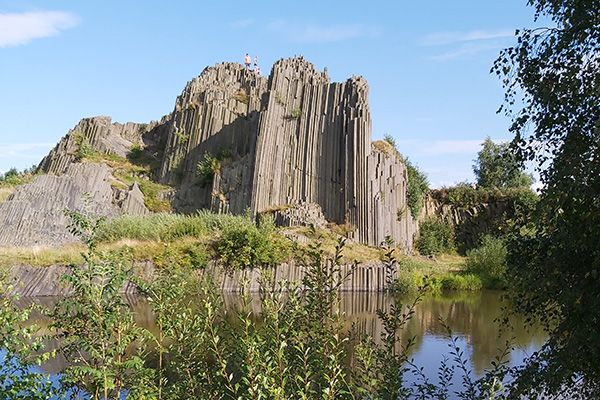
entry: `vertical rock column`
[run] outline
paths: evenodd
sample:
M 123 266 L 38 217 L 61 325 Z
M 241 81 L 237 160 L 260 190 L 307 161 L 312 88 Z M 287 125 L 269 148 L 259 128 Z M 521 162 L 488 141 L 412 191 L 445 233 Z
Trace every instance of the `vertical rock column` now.
M 366 160 L 370 139 L 370 118 L 367 102 L 368 87 L 362 78 L 353 78 L 344 83 L 330 83 L 326 74 L 315 70 L 314 66 L 301 58 L 277 61 L 270 76 L 267 109 L 261 115 L 256 154 L 253 189 L 252 210 L 257 213 L 276 205 L 294 204 L 304 202 L 319 204 L 328 220 L 340 223 L 350 222 L 355 225 L 366 215 L 366 210 L 358 211 L 358 203 L 366 200 Z

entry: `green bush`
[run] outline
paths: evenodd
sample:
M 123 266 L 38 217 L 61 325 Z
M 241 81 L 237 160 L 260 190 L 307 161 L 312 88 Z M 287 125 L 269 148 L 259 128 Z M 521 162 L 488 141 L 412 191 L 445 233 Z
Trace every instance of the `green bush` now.
M 278 264 L 284 261 L 291 253 L 291 242 L 281 235 L 276 232 L 273 223 L 262 221 L 261 225 L 257 226 L 248 224 L 232 224 L 224 226 L 220 236 L 213 244 L 213 248 L 220 263 L 227 271 L 239 270 L 264 266 L 269 266 Z
M 0 176 L 0 186 L 18 186 L 30 182 L 35 176 L 36 171 L 37 167 L 33 166 L 30 168 L 24 170 L 20 172 L 14 167 L 8 170 L 7 172 Z
M 481 278 L 476 275 L 472 274 L 463 274 L 447 273 L 440 277 L 441 287 L 444 290 L 471 291 L 477 291 L 482 289 L 483 285 Z
M 485 279 L 490 280 L 492 284 L 501 285 L 505 284 L 505 277 L 507 265 L 506 261 L 507 251 L 504 240 L 487 235 L 482 238 L 480 246 L 472 250 L 467 253 L 466 269 L 470 272 L 478 275 Z
M 453 230 L 449 223 L 434 217 L 430 217 L 421 222 L 420 226 L 419 235 L 416 244 L 418 251 L 423 255 L 433 255 L 452 250 L 454 247 L 454 235 Z
M 394 281 L 392 291 L 401 295 L 409 295 L 413 294 L 417 292 L 419 287 L 419 276 L 414 272 L 406 270 L 399 270 L 396 277 L 396 280 Z

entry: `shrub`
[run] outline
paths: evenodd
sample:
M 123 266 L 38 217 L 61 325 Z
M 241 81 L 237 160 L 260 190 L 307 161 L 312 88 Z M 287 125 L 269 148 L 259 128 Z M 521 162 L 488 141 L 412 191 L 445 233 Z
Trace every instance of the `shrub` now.
M 266 222 L 263 220 L 260 226 L 251 225 L 246 223 L 240 224 L 232 224 L 224 226 L 220 236 L 213 244 L 214 250 L 219 261 L 224 268 L 229 271 L 273 265 L 283 262 L 291 253 L 291 245 L 289 240 L 277 233 L 272 222 Z
M 473 274 L 463 274 L 448 273 L 443 275 L 439 278 L 441 284 L 441 288 L 444 290 L 471 291 L 476 291 L 482 289 L 483 285 L 481 278 Z
M 302 113 L 302 111 L 300 107 L 296 107 L 292 109 L 289 118 L 292 119 L 299 119 Z
M 468 252 L 467 255 L 466 268 L 469 272 L 477 274 L 486 279 L 490 280 L 492 284 L 501 285 L 505 284 L 505 276 L 507 265 L 506 263 L 507 251 L 504 240 L 487 235 L 482 238 L 480 246 Z
M 14 167 L 9 169 L 4 175 L 0 175 L 0 186 L 6 186 L 10 187 L 17 186 L 30 182 L 35 176 L 36 171 L 37 167 L 33 166 L 30 168 L 24 170 L 20 172 Z
M 417 248 L 422 255 L 433 255 L 452 250 L 454 247 L 454 235 L 453 230 L 449 223 L 440 219 L 431 217 L 421 222 L 419 234 L 416 244 Z
M 408 295 L 413 294 L 417 292 L 419 287 L 419 278 L 414 272 L 406 270 L 399 270 L 397 274 L 396 279 L 393 284 L 392 291 L 393 291 L 401 295 Z
M 201 185 L 205 186 L 212 183 L 215 175 L 220 173 L 223 163 L 226 162 L 232 158 L 231 150 L 227 148 L 224 148 L 219 150 L 215 156 L 208 152 L 204 154 L 204 158 L 197 164 L 196 171 L 197 175 L 199 176 Z

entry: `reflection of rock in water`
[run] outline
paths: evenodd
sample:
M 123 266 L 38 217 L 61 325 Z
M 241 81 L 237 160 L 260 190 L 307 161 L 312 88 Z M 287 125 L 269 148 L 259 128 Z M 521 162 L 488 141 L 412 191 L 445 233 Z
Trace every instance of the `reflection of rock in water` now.
M 514 338 L 513 345 L 519 347 L 539 347 L 546 340 L 542 328 L 526 329 L 523 317 L 512 316 L 509 320 L 512 329 L 501 330 L 495 319 L 501 315 L 503 304 L 500 293 L 491 291 L 483 291 L 479 293 L 458 293 L 427 297 L 417 305 L 414 316 L 400 333 L 402 345 L 411 338 L 415 337 L 415 344 L 411 349 L 411 355 L 425 354 L 429 351 L 427 337 L 442 337 L 446 335 L 444 323 L 452 329 L 453 334 L 465 338 L 468 348 L 465 354 L 470 355 L 475 374 L 480 374 L 484 368 L 488 367 L 508 338 Z M 388 312 L 394 298 L 382 293 L 340 293 L 340 311 L 346 320 L 345 329 L 353 329 L 358 333 L 370 335 L 379 343 L 383 327 L 376 313 L 380 309 Z M 127 296 L 127 302 L 132 308 L 137 323 L 155 333 L 156 329 L 151 305 L 143 297 Z M 242 298 L 236 294 L 224 294 L 223 299 L 226 309 L 233 311 L 242 309 Z M 58 298 L 43 297 L 23 299 L 20 304 L 25 307 L 33 302 L 43 306 L 52 306 Z M 43 366 L 44 371 L 55 373 L 65 367 L 65 359 L 58 357 Z M 252 294 L 248 307 L 255 314 L 259 314 L 261 310 L 259 294 Z M 42 333 L 47 333 L 48 319 L 39 313 L 32 315 L 32 321 L 42 326 Z M 411 298 L 395 300 L 405 306 L 413 302 Z M 48 346 L 53 349 L 57 347 L 57 342 L 47 342 Z

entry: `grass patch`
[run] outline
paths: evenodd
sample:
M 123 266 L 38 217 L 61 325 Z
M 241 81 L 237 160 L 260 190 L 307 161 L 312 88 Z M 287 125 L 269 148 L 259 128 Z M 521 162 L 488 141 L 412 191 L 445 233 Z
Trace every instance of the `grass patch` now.
M 4 202 L 14 191 L 14 187 L 10 186 L 1 187 L 0 185 L 0 203 Z
M 11 267 L 17 265 L 28 265 L 38 267 L 53 265 L 67 265 L 72 263 L 79 264 L 83 264 L 83 258 L 80 253 L 84 250 L 84 245 L 73 245 L 56 248 L 34 246 L 19 248 L 0 248 L 0 267 Z
M 480 246 L 467 252 L 466 270 L 483 278 L 489 287 L 498 288 L 502 288 L 506 287 L 507 253 L 506 245 L 502 239 L 486 235 L 481 239 Z
M 477 274 L 465 271 L 465 258 L 454 254 L 442 254 L 435 261 L 422 257 L 405 257 L 398 260 L 398 273 L 396 281 L 394 283 L 394 290 L 399 293 L 407 295 L 416 293 L 420 288 L 425 286 L 430 293 L 439 293 L 443 291 L 476 291 L 488 286 L 486 280 Z

